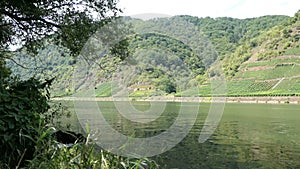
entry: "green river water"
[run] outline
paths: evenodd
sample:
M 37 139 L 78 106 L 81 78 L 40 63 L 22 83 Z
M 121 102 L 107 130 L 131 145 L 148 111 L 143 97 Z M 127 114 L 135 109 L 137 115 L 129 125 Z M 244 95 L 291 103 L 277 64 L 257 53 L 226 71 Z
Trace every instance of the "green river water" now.
M 222 118 L 217 128 L 208 140 L 203 143 L 198 142 L 199 136 L 210 107 L 210 103 L 190 103 L 190 106 L 200 106 L 196 120 L 192 128 L 184 139 L 173 148 L 161 154 L 151 157 L 159 163 L 162 168 L 195 169 L 210 168 L 268 168 L 272 169 L 277 168 L 300 168 L 300 105 L 294 105 L 284 104 L 280 105 L 266 104 L 226 104 Z M 137 138 L 143 138 L 155 136 L 167 130 L 174 122 L 178 116 L 181 104 L 174 102 L 167 103 L 165 110 L 156 120 L 146 123 L 133 122 L 123 117 L 115 107 L 113 102 L 98 102 L 98 106 L 109 125 L 119 132 L 127 136 L 133 136 Z M 134 107 L 138 110 L 142 111 L 146 111 L 150 106 L 149 102 L 133 102 Z M 93 113 L 88 107 L 84 107 L 87 113 L 86 117 L 90 118 Z M 77 122 L 72 122 L 75 127 L 79 126 Z

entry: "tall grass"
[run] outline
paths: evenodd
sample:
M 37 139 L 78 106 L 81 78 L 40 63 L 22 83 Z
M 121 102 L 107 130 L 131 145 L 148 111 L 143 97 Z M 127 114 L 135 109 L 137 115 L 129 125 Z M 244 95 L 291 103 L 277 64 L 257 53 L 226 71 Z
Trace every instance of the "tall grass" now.
M 36 153 L 34 159 L 30 160 L 28 164 L 25 168 L 30 169 L 156 169 L 160 167 L 153 161 L 149 159 L 145 158 L 139 159 L 131 158 L 127 158 L 115 155 L 103 150 L 99 148 L 93 143 L 89 141 L 89 134 L 87 137 L 86 142 L 82 143 L 76 143 L 71 147 L 67 147 L 55 141 L 51 136 L 46 139 L 47 134 L 49 137 L 49 129 L 42 133 L 36 144 Z

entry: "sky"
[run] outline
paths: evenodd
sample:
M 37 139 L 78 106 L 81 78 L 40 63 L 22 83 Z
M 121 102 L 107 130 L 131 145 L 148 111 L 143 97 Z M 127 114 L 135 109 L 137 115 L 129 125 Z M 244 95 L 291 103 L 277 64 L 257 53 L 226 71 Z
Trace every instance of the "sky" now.
M 218 17 L 230 17 L 243 19 L 246 18 L 250 18 L 268 15 L 284 15 L 293 16 L 300 8 L 300 0 L 120 0 L 118 5 L 123 11 L 122 15 L 129 16 L 138 15 L 148 13 L 159 14 L 172 15 L 189 15 L 201 17 L 207 17 L 207 16 L 215 18 Z

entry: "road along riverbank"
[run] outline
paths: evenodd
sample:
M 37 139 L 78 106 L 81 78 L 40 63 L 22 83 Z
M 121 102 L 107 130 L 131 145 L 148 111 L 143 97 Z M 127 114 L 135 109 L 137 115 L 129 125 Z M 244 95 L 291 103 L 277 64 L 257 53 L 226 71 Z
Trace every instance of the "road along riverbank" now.
M 264 97 L 58 97 L 52 98 L 52 100 L 61 101 L 81 101 L 79 100 L 86 101 L 157 101 L 176 102 L 216 102 L 237 103 L 250 103 L 271 104 L 300 104 L 300 97 L 298 96 L 288 96 L 282 97 L 266 96 Z

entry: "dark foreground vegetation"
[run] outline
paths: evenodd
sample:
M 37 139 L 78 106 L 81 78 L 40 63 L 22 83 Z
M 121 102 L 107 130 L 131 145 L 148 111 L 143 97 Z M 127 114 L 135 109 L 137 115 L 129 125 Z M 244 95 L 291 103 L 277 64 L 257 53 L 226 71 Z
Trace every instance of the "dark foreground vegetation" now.
M 59 128 L 59 119 L 67 113 L 62 105 L 50 104 L 50 94 L 49 90 L 52 85 L 55 75 L 50 78 L 37 77 L 32 75 L 25 79 L 11 73 L 11 69 L 7 67 L 6 61 L 12 62 L 26 69 L 35 68 L 33 64 L 28 67 L 16 61 L 14 56 L 21 51 L 26 51 L 29 57 L 36 58 L 37 53 L 49 45 L 46 39 L 51 38 L 55 43 L 69 52 L 68 57 L 75 59 L 73 56 L 80 51 L 87 39 L 101 25 L 109 21 L 118 15 L 120 11 L 116 6 L 116 0 L 110 0 L 89 1 L 83 0 L 76 1 L 68 0 L 58 0 L 50 1 L 40 0 L 32 1 L 4 0 L 0 2 L 0 99 L 0 169 L 13 168 L 33 168 L 31 169 L 44 168 L 115 168 L 158 168 L 155 162 L 145 159 L 130 159 L 117 156 L 97 148 L 87 135 L 84 139 L 78 139 L 71 147 L 59 142 L 64 132 L 54 132 L 54 127 Z M 121 57 L 122 44 L 114 51 L 116 57 Z M 74 141 L 75 137 L 65 141 Z M 83 36 L 82 32 L 86 32 Z

